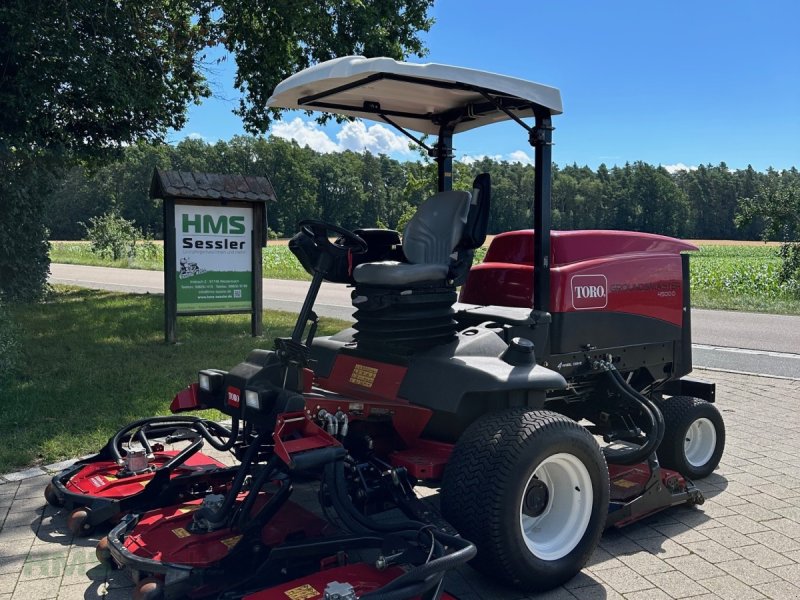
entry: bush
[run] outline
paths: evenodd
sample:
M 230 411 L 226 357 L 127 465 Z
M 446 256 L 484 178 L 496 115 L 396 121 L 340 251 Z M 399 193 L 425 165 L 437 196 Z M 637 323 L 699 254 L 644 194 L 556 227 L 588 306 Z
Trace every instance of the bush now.
M 11 320 L 11 316 L 6 308 L 0 303 L 0 383 L 13 374 L 17 366 L 20 349 L 18 338 L 18 332 L 16 326 Z
M 131 259 L 137 257 L 137 242 L 145 237 L 142 231 L 136 227 L 134 222 L 127 220 L 114 211 L 101 216 L 91 218 L 88 225 L 83 224 L 87 233 L 86 239 L 90 240 L 92 252 L 102 257 L 117 260 L 124 258 Z M 139 248 L 144 254 L 149 254 L 154 249 L 148 247 L 147 242 L 144 249 L 141 244 Z M 149 246 L 155 246 L 150 241 Z
M 43 217 L 44 198 L 52 185 L 52 175 L 45 166 L 31 162 L 23 163 L 4 150 L 0 141 L 0 237 L 0 299 L 10 302 L 32 302 L 41 299 L 46 293 L 49 268 L 49 251 L 48 234 Z

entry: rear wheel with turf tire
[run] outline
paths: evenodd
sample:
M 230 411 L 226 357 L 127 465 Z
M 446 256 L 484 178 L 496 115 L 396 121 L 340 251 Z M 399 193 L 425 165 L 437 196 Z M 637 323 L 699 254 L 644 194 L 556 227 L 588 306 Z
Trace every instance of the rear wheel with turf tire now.
M 722 417 L 714 405 L 704 400 L 688 396 L 673 396 L 658 403 L 664 417 L 666 427 L 664 438 L 656 452 L 662 466 L 674 470 L 691 479 L 698 479 L 708 476 L 717 466 L 723 454 L 725 442 L 725 429 Z
M 457 444 L 446 468 L 441 493 L 442 514 L 463 536 L 476 544 L 479 554 L 472 564 L 477 569 L 499 580 L 527 591 L 542 591 L 554 588 L 576 575 L 589 559 L 604 529 L 609 499 L 609 476 L 604 457 L 596 441 L 587 430 L 565 416 L 553 412 L 510 409 L 481 417 L 467 429 Z

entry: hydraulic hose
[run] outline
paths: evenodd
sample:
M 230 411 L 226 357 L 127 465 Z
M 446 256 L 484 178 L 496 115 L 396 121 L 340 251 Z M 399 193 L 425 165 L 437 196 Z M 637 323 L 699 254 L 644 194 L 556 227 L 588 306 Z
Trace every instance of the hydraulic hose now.
M 344 464 L 341 459 L 333 463 L 328 463 L 325 468 L 325 481 L 329 488 L 333 504 L 336 511 L 348 527 L 353 523 L 357 523 L 357 529 L 351 529 L 354 533 L 393 532 L 404 530 L 419 530 L 427 525 L 418 521 L 407 520 L 394 523 L 380 523 L 360 513 L 352 504 L 348 497 L 344 475 Z
M 128 436 L 128 433 L 137 428 L 143 427 L 148 424 L 160 424 L 165 430 L 170 428 L 168 424 L 175 424 L 174 428 L 195 424 L 200 418 L 191 416 L 178 417 L 172 416 L 165 416 L 163 417 L 151 417 L 137 420 L 118 431 L 109 441 L 107 446 L 113 458 L 118 461 L 123 458 L 119 451 L 122 440 Z
M 648 423 L 647 429 L 648 433 L 645 443 L 637 448 L 616 452 L 612 455 L 604 451 L 606 457 L 616 464 L 628 465 L 635 464 L 647 459 L 657 448 L 663 438 L 665 427 L 663 416 L 657 406 L 649 399 L 632 388 L 624 379 L 617 369 L 612 366 L 606 372 L 612 387 L 618 391 L 623 399 L 641 411 Z
M 232 421 L 231 429 L 229 430 L 220 424 L 213 421 L 200 421 L 195 425 L 205 440 L 218 451 L 228 451 L 234 446 L 238 438 L 239 432 L 239 418 L 233 418 Z M 222 438 L 227 437 L 227 441 L 223 443 L 219 442 L 216 438 Z M 209 432 L 207 426 L 215 430 L 213 435 Z
M 243 529 L 250 514 L 250 512 L 258 496 L 260 490 L 268 480 L 269 476 L 271 476 L 280 460 L 277 456 L 272 456 L 264 468 L 252 482 L 246 498 L 239 509 L 238 525 L 240 530 Z
M 226 519 L 240 491 L 245 479 L 247 473 L 254 459 L 257 455 L 262 441 L 267 435 L 271 435 L 271 432 L 263 432 L 259 433 L 246 452 L 229 491 L 222 505 L 218 510 L 214 511 L 207 507 L 202 507 L 195 512 L 193 522 L 204 520 L 209 523 L 212 527 L 219 525 Z
M 459 549 L 447 555 L 435 559 L 422 565 L 414 567 L 396 579 L 379 589 L 362 596 L 360 600 L 399 600 L 411 597 L 437 584 L 446 571 L 466 563 L 477 555 L 477 550 L 474 544 L 462 538 L 449 535 L 437 530 L 430 530 L 436 540 L 448 547 Z

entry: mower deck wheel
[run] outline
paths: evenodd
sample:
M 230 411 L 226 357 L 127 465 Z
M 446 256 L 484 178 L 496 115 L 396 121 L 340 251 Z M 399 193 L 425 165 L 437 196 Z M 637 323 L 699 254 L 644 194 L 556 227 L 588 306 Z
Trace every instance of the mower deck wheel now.
M 49 484 L 45 487 L 44 494 L 46 501 L 52 506 L 58 508 L 63 506 L 64 504 L 63 500 L 56 494 L 55 489 L 52 483 L 47 483 Z
M 442 514 L 463 536 L 476 544 L 479 553 L 472 565 L 490 576 L 529 592 L 542 591 L 557 587 L 579 572 L 595 549 L 604 528 L 609 503 L 609 477 L 606 463 L 598 444 L 590 433 L 572 420 L 558 413 L 514 408 L 485 415 L 470 426 L 458 441 L 446 468 L 441 491 Z
M 89 516 L 90 510 L 85 507 L 74 509 L 67 517 L 67 527 L 73 535 L 84 537 L 89 535 L 92 531 L 94 527 L 89 521 Z
M 675 396 L 663 400 L 659 405 L 663 413 L 666 427 L 663 440 L 657 451 L 660 463 L 665 467 L 676 470 L 683 475 L 692 479 L 700 479 L 711 474 L 720 461 L 725 446 L 725 427 L 718 409 L 712 404 L 704 400 L 687 396 Z
M 111 552 L 109 548 L 109 543 L 108 536 L 104 536 L 99 541 L 95 550 L 97 560 L 103 565 L 115 569 L 117 568 L 117 564 L 112 558 Z
M 162 600 L 164 597 L 164 585 L 161 580 L 154 578 L 145 578 L 135 587 L 131 596 L 133 600 Z

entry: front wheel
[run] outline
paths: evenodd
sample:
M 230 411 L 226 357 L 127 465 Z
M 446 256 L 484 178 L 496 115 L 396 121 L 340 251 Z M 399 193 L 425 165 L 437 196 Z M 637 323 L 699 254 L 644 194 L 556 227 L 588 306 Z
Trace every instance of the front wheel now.
M 673 396 L 659 403 L 666 425 L 664 438 L 656 453 L 662 466 L 672 469 L 691 479 L 699 479 L 710 475 L 720 462 L 724 450 L 725 440 L 725 429 L 722 416 L 714 405 L 702 399 L 686 396 Z
M 441 503 L 444 516 L 463 536 L 476 544 L 479 553 L 472 565 L 489 575 L 526 591 L 543 591 L 560 585 L 578 573 L 590 557 L 604 528 L 609 503 L 609 481 L 606 463 L 598 444 L 587 430 L 568 418 L 553 412 L 512 409 L 484 416 L 470 426 L 458 442 L 446 469 L 441 492 Z

